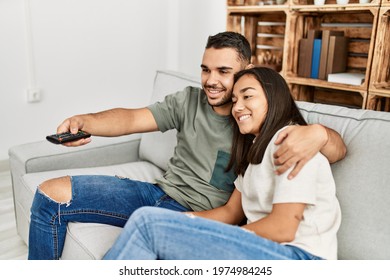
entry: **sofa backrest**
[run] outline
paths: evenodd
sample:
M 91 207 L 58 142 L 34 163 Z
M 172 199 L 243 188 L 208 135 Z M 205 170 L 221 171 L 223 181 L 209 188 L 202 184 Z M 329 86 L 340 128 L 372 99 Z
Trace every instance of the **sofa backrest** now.
M 176 130 L 170 130 L 163 133 L 160 132 L 146 133 L 141 136 L 141 139 L 139 151 L 139 155 L 140 159 L 148 161 L 154 164 L 164 170 L 166 170 L 168 162 L 172 155 L 173 155 L 174 149 L 177 143 L 176 134 Z M 183 89 L 188 86 L 195 86 L 200 87 L 200 77 L 198 78 L 172 71 L 157 71 L 155 78 L 151 103 L 150 104 L 163 100 L 166 95 L 174 93 Z
M 342 161 L 332 164 L 332 169 L 336 183 L 337 195 L 340 202 L 342 213 L 342 223 L 338 234 L 339 248 L 339 259 L 390 259 L 390 225 L 389 221 L 390 211 L 390 113 L 346 108 L 342 107 L 301 102 L 297 102 L 304 116 L 309 123 L 320 123 L 335 130 L 340 133 L 347 147 L 347 155 Z

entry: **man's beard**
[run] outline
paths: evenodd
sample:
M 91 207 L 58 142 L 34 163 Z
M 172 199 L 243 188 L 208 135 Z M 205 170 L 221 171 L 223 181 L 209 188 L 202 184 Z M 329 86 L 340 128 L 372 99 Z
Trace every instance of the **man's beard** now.
M 211 104 L 208 100 L 209 105 L 213 107 L 221 107 L 226 105 L 231 104 L 232 100 L 231 102 L 231 98 L 223 98 L 221 101 L 216 104 Z

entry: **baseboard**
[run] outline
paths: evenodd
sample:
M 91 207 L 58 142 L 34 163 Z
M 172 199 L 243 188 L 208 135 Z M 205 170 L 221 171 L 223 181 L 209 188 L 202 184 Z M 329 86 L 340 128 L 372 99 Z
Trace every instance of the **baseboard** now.
M 7 159 L 5 160 L 0 160 L 0 172 L 6 172 L 10 171 L 9 164 L 9 160 Z

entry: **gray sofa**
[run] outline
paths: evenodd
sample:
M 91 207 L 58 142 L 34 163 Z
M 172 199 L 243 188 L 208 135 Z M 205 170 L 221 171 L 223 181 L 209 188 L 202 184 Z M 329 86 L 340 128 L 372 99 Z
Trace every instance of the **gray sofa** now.
M 307 120 L 311 123 L 321 123 L 338 131 L 342 136 L 348 148 L 346 159 L 332 165 L 337 187 L 337 194 L 341 205 L 343 217 L 339 235 L 339 259 L 390 259 L 390 141 L 390 113 L 351 109 L 335 106 L 298 102 L 299 107 Z M 25 144 L 13 147 L 9 150 L 18 233 L 26 243 L 28 242 L 29 212 L 36 187 L 44 180 L 64 175 L 87 174 L 97 174 L 118 175 L 152 182 L 156 177 L 161 176 L 166 168 L 166 164 L 176 144 L 175 131 L 164 133 L 152 133 L 115 138 L 104 138 L 94 137 L 92 143 L 79 148 L 68 148 L 54 145 L 46 141 Z M 69 225 L 62 259 L 100 259 L 112 244 L 120 232 L 121 228 L 97 224 L 71 223 Z M 153 101 L 160 100 L 167 94 L 172 93 L 189 85 L 199 86 L 199 79 L 171 71 L 157 71 L 154 84 Z

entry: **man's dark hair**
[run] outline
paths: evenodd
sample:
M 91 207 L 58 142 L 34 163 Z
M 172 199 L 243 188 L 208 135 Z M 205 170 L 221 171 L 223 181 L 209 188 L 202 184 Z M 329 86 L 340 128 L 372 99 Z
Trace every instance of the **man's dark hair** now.
M 209 36 L 206 46 L 206 49 L 211 48 L 219 49 L 226 48 L 232 48 L 236 50 L 240 59 L 248 65 L 251 61 L 251 49 L 250 44 L 246 38 L 239 33 L 233 32 L 226 31 L 228 32 L 222 32 L 212 36 Z

